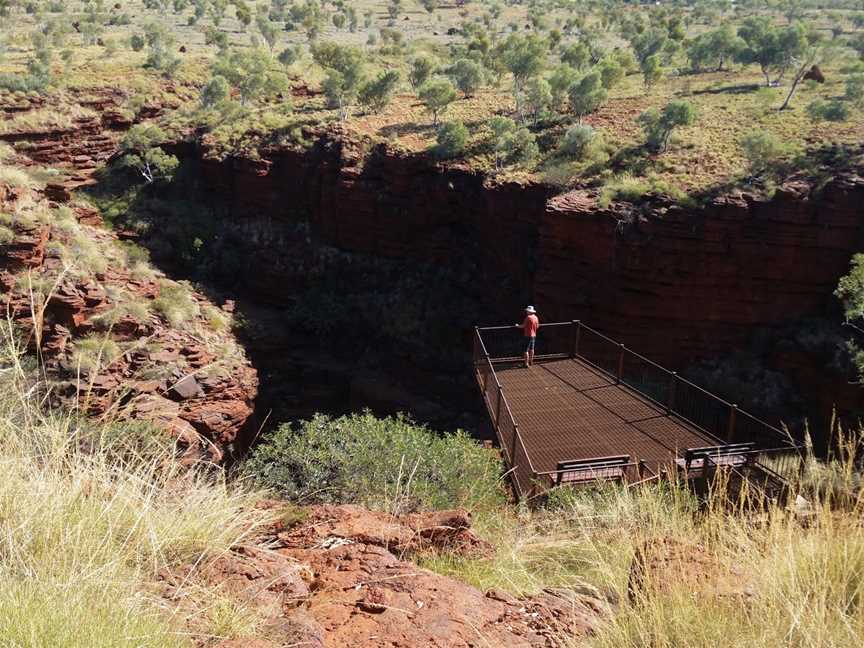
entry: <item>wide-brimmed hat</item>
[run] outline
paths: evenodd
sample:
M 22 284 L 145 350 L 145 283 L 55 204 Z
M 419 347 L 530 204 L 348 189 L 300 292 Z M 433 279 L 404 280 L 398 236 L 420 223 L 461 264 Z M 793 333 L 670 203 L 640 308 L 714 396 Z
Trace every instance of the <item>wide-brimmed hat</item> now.
M 536 313 L 536 312 L 535 308 L 531 305 L 530 305 L 525 308 L 525 312 L 532 314 Z

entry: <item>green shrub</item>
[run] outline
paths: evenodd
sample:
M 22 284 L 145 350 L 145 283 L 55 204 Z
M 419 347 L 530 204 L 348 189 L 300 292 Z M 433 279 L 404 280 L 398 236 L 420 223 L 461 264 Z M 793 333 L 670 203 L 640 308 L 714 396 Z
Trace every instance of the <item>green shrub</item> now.
M 284 424 L 256 448 L 245 464 L 245 471 L 263 486 L 273 489 L 285 497 L 304 503 L 352 503 L 396 512 L 419 508 L 438 509 L 462 506 L 473 509 L 490 507 L 502 503 L 499 463 L 495 454 L 482 448 L 464 432 L 440 436 L 402 416 L 378 418 L 367 412 L 338 418 L 320 415 L 301 423 L 296 429 L 289 424 Z
M 581 160 L 585 158 L 598 137 L 597 131 L 592 127 L 588 125 L 574 125 L 567 130 L 559 145 L 559 152 L 568 157 Z
M 190 293 L 189 289 L 179 284 L 164 281 L 160 286 L 159 296 L 153 301 L 153 307 L 157 312 L 161 313 L 172 326 L 178 327 L 199 314 L 199 308 L 197 303 Z
M 668 147 L 673 130 L 678 127 L 694 124 L 697 115 L 695 106 L 688 101 L 680 100 L 671 100 L 662 111 L 652 108 L 642 113 L 638 119 L 645 133 L 647 146 L 653 151 L 658 152 L 665 151 Z
M 850 112 L 848 106 L 843 102 L 836 100 L 827 101 L 817 100 L 810 103 L 807 107 L 808 116 L 815 122 L 825 121 L 836 122 L 848 120 L 850 116 Z
M 750 173 L 755 176 L 763 174 L 778 162 L 784 156 L 788 153 L 788 147 L 778 138 L 770 132 L 760 130 L 748 133 L 739 142 L 743 152 L 749 164 Z
M 0 225 L 0 245 L 6 245 L 10 243 L 15 239 L 15 235 L 14 231 L 4 225 Z
M 850 76 L 846 79 L 845 86 L 845 98 L 856 105 L 864 104 L 864 74 L 858 73 Z
M 450 121 L 442 124 L 437 130 L 435 153 L 438 157 L 445 159 L 455 157 L 464 152 L 468 134 L 468 130 L 461 121 Z

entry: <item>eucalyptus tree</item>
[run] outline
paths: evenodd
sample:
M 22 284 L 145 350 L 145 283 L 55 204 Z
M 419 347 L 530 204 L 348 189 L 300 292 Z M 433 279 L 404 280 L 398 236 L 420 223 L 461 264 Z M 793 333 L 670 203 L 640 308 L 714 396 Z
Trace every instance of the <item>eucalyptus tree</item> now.
M 603 86 L 601 74 L 597 71 L 593 70 L 584 75 L 581 79 L 572 85 L 568 93 L 571 110 L 581 124 L 584 116 L 595 111 L 605 102 L 608 95 L 606 90 Z
M 338 109 L 340 118 L 343 122 L 350 112 L 350 107 L 356 100 L 361 87 L 365 80 L 365 57 L 363 51 L 357 47 L 328 42 L 315 45 L 311 49 L 314 60 L 324 69 L 326 76 L 323 87 L 330 106 Z
M 433 116 L 433 125 L 437 125 L 440 116 L 458 96 L 456 90 L 450 81 L 444 78 L 428 80 L 418 91 L 418 96 L 423 103 L 427 110 Z
M 545 41 L 537 35 L 533 34 L 526 36 L 512 34 L 495 49 L 504 66 L 513 76 L 513 92 L 516 105 L 516 111 L 520 119 L 524 119 L 522 97 L 525 86 L 529 79 L 539 74 L 544 68 L 546 64 L 547 47 Z
M 252 101 L 284 91 L 287 87 L 287 77 L 281 70 L 275 69 L 272 65 L 272 59 L 269 53 L 260 48 L 230 48 L 222 51 L 216 58 L 213 65 L 213 77 L 222 76 L 231 87 L 236 89 L 240 97 L 240 105 L 246 105 Z
M 777 28 L 767 16 L 752 16 L 744 20 L 738 31 L 738 36 L 743 40 L 743 46 L 739 48 L 735 55 L 737 61 L 744 64 L 758 64 L 765 79 L 766 86 L 772 85 L 771 75 L 776 75 L 773 82 L 777 83 L 794 64 L 795 59 L 803 54 L 808 46 L 808 38 L 805 30 L 800 23 L 794 23 L 784 28 Z

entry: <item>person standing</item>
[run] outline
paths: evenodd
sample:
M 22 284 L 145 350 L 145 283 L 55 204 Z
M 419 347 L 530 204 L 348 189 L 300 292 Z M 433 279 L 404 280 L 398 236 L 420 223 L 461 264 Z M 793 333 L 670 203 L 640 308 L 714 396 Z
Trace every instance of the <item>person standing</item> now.
M 526 343 L 525 351 L 524 355 L 525 367 L 533 366 L 536 338 L 540 325 L 539 319 L 533 306 L 530 305 L 525 308 L 525 317 L 521 325 L 516 323 L 515 327 L 522 328 Z

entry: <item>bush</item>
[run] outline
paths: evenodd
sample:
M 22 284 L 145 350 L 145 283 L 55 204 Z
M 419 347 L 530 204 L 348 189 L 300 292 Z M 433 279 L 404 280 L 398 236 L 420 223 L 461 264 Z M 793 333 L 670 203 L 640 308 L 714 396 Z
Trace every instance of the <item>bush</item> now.
M 435 154 L 439 157 L 444 159 L 456 157 L 464 152 L 468 134 L 468 130 L 461 121 L 450 121 L 442 124 L 438 129 L 436 137 L 436 141 Z
M 197 301 L 191 296 L 191 290 L 178 283 L 163 281 L 160 285 L 159 295 L 153 302 L 153 309 L 163 315 L 170 325 L 174 327 L 180 327 L 200 313 Z
M 499 169 L 502 162 L 528 165 L 539 157 L 539 149 L 534 136 L 526 127 L 512 129 L 504 133 L 497 139 L 495 147 L 496 155 L 496 165 Z
M 431 77 L 437 67 L 437 63 L 434 58 L 424 54 L 420 54 L 411 61 L 408 79 L 412 87 L 416 90 L 425 84 Z
M 568 157 L 581 160 L 585 158 L 591 146 L 595 141 L 597 137 L 597 133 L 594 128 L 588 125 L 576 125 L 569 128 L 562 139 L 558 149 L 561 154 Z
M 292 500 L 304 503 L 350 503 L 396 512 L 419 508 L 434 509 L 465 507 L 471 509 L 491 507 L 502 502 L 503 494 L 500 484 L 500 467 L 495 454 L 482 448 L 463 432 L 440 436 L 402 416 L 378 418 L 367 412 L 335 418 L 319 414 L 295 428 L 285 423 L 255 449 L 244 465 L 244 471 L 259 483 Z
M 778 162 L 788 151 L 788 147 L 770 132 L 760 130 L 747 133 L 739 142 L 745 157 L 749 165 L 750 173 L 755 176 L 762 175 Z
M 666 105 L 662 112 L 652 108 L 640 115 L 639 120 L 645 132 L 647 146 L 654 151 L 665 151 L 669 144 L 671 134 L 676 127 L 690 125 L 696 120 L 696 109 L 691 103 L 681 100 L 673 100 Z
M 850 116 L 850 112 L 848 106 L 843 102 L 836 100 L 827 101 L 817 100 L 810 103 L 807 107 L 808 116 L 815 122 L 826 121 L 835 122 L 846 121 Z
M 464 58 L 459 58 L 451 67 L 448 71 L 448 75 L 452 78 L 457 88 L 467 97 L 473 95 L 483 84 L 484 76 L 482 67 L 476 62 L 470 59 Z
M 399 83 L 400 77 L 399 72 L 395 70 L 391 70 L 380 73 L 377 77 L 364 83 L 361 87 L 359 93 L 359 102 L 373 112 L 380 112 L 390 101 Z
M 424 104 L 428 112 L 432 113 L 433 119 L 433 124 L 437 126 L 439 117 L 452 102 L 456 100 L 456 91 L 451 82 L 445 79 L 432 79 L 424 84 L 418 91 L 418 97 Z
M 850 76 L 846 79 L 845 88 L 845 98 L 859 107 L 864 101 L 864 74 L 857 73 Z

